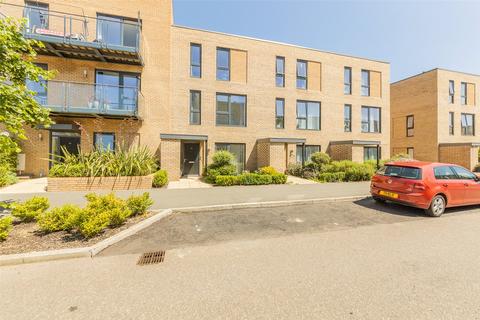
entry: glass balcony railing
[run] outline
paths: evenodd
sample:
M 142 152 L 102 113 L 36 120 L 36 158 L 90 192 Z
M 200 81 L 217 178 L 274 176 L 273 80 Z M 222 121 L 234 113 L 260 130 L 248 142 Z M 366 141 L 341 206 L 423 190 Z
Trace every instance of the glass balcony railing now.
M 116 86 L 99 84 L 89 84 L 68 82 L 52 81 L 48 81 L 44 87 L 38 83 L 27 83 L 28 88 L 37 93 L 34 98 L 43 106 L 49 108 L 52 112 L 59 113 L 66 113 L 82 115 L 100 115 L 141 117 L 140 111 L 143 103 L 143 96 L 137 87 Z

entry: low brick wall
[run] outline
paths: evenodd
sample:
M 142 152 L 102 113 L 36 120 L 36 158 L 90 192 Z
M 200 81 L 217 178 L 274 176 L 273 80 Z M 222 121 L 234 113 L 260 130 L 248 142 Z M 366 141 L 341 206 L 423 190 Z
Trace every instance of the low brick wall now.
M 115 177 L 48 177 L 48 182 L 47 191 L 51 192 L 70 191 L 83 191 L 106 190 L 122 190 L 145 189 L 150 189 L 152 185 L 153 174 L 146 176 L 133 176 L 129 177 L 125 176 Z

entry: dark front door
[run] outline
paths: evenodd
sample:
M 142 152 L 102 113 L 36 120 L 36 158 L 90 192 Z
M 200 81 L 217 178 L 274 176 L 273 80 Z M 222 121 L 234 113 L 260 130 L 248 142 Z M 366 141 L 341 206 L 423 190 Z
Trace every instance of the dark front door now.
M 200 147 L 199 143 L 183 143 L 183 168 L 182 175 L 186 176 L 189 175 L 199 175 L 199 157 Z
M 52 131 L 51 136 L 51 151 L 53 158 L 58 161 L 62 161 L 64 154 L 65 149 L 68 153 L 77 155 L 79 153 L 80 141 L 80 133 L 76 132 L 58 132 Z

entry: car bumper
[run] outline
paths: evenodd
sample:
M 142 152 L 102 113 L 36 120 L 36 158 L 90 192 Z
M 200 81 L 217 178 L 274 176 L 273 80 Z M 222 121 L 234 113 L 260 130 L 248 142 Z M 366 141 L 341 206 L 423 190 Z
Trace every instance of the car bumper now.
M 394 193 L 398 194 L 398 198 L 393 198 L 379 194 L 380 191 L 395 192 L 393 191 L 380 189 L 372 186 L 370 192 L 372 196 L 380 198 L 386 200 L 406 205 L 423 209 L 429 208 L 431 200 L 423 193 L 408 193 L 408 194 L 396 192 Z

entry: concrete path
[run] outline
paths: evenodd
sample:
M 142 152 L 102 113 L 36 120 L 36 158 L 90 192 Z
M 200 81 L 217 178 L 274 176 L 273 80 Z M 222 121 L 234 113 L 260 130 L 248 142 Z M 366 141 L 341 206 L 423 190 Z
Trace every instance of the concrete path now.
M 305 179 L 299 177 L 288 175 L 287 178 L 287 183 L 292 184 L 316 184 L 317 182 L 311 180 Z
M 141 191 L 119 191 L 115 193 L 119 196 L 126 197 L 132 194 L 138 194 L 145 191 L 149 192 L 154 201 L 153 209 L 180 208 L 185 207 L 260 202 L 294 200 L 303 200 L 323 198 L 359 196 L 364 196 L 369 194 L 369 182 L 353 182 L 349 183 L 309 184 L 307 185 L 283 185 L 249 186 L 220 187 L 191 189 L 152 189 Z M 41 195 L 49 198 L 52 206 L 58 206 L 67 203 L 83 205 L 85 202 L 84 195 L 89 192 L 46 192 L 48 193 L 28 194 L 0 194 L 0 200 L 12 199 L 23 200 L 30 198 L 35 195 Z
M 206 246 L 180 248 L 167 251 L 165 263 L 147 266 L 137 266 L 138 254 L 52 262 L 0 268 L 0 310 L 4 319 L 279 319 L 480 319 L 480 245 L 480 213 L 474 210 L 442 217 L 387 224 L 378 224 L 320 233 L 297 233 L 282 237 L 235 241 Z
M 14 194 L 18 193 L 22 194 L 39 193 L 46 193 L 45 189 L 47 185 L 47 178 L 38 178 L 34 179 L 29 179 L 25 181 L 21 181 L 17 183 L 0 189 L 0 195 L 5 194 Z
M 167 188 L 168 189 L 183 189 L 202 188 L 209 188 L 213 187 L 212 185 L 204 182 L 199 178 L 197 177 L 192 177 L 190 178 L 182 178 L 177 181 L 172 181 L 168 183 Z

